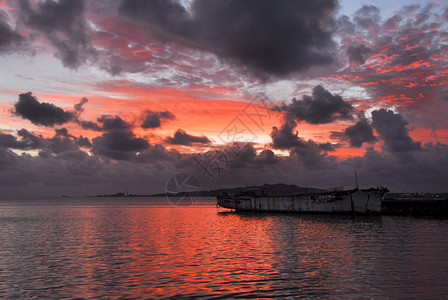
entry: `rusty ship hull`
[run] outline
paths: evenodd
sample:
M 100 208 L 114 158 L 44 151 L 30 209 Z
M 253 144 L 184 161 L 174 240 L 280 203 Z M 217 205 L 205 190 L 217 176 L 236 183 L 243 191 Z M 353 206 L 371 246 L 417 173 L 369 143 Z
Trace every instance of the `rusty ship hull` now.
M 217 204 L 222 207 L 241 211 L 266 212 L 310 213 L 354 213 L 359 214 L 380 213 L 382 201 L 385 193 L 389 191 L 385 188 L 372 188 L 370 189 L 359 189 L 340 191 L 323 192 L 319 193 L 277 196 L 238 196 L 234 197 L 225 195 L 217 197 Z

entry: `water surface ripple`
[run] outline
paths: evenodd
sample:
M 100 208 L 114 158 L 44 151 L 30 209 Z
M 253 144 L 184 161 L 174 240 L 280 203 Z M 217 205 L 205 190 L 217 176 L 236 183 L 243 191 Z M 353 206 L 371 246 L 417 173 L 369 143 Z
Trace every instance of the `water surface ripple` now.
M 193 206 L 173 206 L 162 199 L 146 198 L 90 198 L 78 199 L 0 199 L 0 298 L 173 298 L 291 298 L 299 297 L 320 298 L 448 298 L 448 220 L 427 219 L 387 216 L 355 216 L 264 214 L 239 214 L 216 208 L 213 202 L 204 201 Z

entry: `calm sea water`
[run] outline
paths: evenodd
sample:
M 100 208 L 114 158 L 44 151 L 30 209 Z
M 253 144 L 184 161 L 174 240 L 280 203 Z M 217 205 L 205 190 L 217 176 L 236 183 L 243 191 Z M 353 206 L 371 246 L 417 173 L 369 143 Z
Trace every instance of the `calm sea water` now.
M 164 199 L 144 198 L 56 198 L 30 199 L 0 199 L 0 298 L 61 298 L 65 297 L 140 298 L 290 298 L 299 297 L 322 298 L 448 298 L 448 220 L 427 219 L 387 216 L 363 217 L 320 215 L 255 214 L 239 214 L 216 208 L 213 199 L 204 199 L 194 205 L 174 206 Z

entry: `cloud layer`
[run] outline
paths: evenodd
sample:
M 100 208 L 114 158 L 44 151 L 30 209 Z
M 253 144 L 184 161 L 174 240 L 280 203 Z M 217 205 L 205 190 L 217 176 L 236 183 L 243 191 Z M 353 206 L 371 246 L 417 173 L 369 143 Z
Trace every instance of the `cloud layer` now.
M 20 94 L 18 101 L 14 105 L 14 113 L 19 116 L 32 122 L 33 124 L 47 126 L 51 127 L 55 125 L 59 125 L 75 120 L 75 113 L 70 111 L 65 111 L 58 107 L 53 104 L 45 102 L 40 103 L 32 93 L 28 92 L 29 93 Z
M 347 120 L 352 119 L 353 107 L 348 103 L 343 100 L 341 96 L 331 94 L 331 93 L 321 86 L 316 86 L 313 90 L 312 96 L 304 95 L 302 100 L 292 99 L 292 102 L 279 107 L 279 109 L 286 112 L 286 118 L 293 120 L 302 121 L 312 124 L 321 124 L 330 123 L 339 120 Z
M 385 185 L 395 191 L 441 191 L 446 189 L 448 125 L 444 112 L 448 111 L 448 39 L 448 8 L 441 3 L 406 6 L 388 18 L 374 5 L 361 6 L 351 17 L 342 15 L 344 4 L 338 10 L 338 1 L 276 1 L 160 0 L 84 1 L 80 0 L 36 1 L 21 0 L 0 3 L 0 54 L 5 66 L 0 94 L 0 184 L 2 191 L 17 192 L 49 191 L 48 186 L 85 193 L 107 193 L 129 188 L 142 193 L 161 192 L 171 176 L 183 172 L 195 174 L 206 188 L 281 182 L 323 187 L 352 185 L 352 174 L 356 170 L 365 186 Z
M 332 14 L 337 6 L 336 1 L 315 1 L 311 3 L 304 1 L 239 1 L 235 0 L 223 1 L 196 0 L 191 3 L 190 12 L 178 1 L 148 1 L 124 0 L 120 7 L 121 14 L 133 21 L 137 21 L 153 34 L 166 41 L 174 41 L 190 47 L 207 50 L 228 61 L 244 65 L 257 74 L 262 75 L 267 74 L 281 77 L 294 72 L 305 70 L 312 66 L 328 64 L 333 61 L 331 54 L 333 43 L 331 39 L 334 22 Z
M 170 120 L 175 119 L 174 115 L 168 111 L 157 112 L 149 111 L 149 110 L 145 112 L 145 114 L 144 119 L 142 125 L 141 123 L 141 127 L 146 129 L 153 128 L 157 128 L 161 126 L 161 119 L 166 120 Z
M 183 130 L 179 129 L 175 132 L 173 137 L 167 137 L 166 140 L 167 143 L 175 145 L 190 145 L 195 143 L 202 144 L 209 144 L 212 142 L 205 136 L 195 136 L 188 134 Z
M 43 36 L 54 46 L 57 51 L 55 56 L 61 60 L 64 66 L 75 69 L 87 62 L 88 59 L 94 58 L 96 54 L 96 50 L 91 46 L 89 37 L 87 32 L 88 30 L 87 22 L 84 16 L 85 5 L 83 0 L 42 1 L 38 3 L 36 8 L 33 8 L 27 0 L 20 0 L 20 20 L 30 29 L 37 32 Z

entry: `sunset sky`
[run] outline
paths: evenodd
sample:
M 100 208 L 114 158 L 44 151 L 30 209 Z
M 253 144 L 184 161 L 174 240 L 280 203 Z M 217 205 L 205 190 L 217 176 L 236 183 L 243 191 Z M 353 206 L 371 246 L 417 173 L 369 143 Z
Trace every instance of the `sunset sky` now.
M 220 0 L 148 1 L 134 0 L 112 1 L 24 1 L 0 1 L 0 194 L 5 195 L 82 195 L 107 194 L 123 191 L 139 194 L 163 193 L 170 178 L 179 173 L 194 174 L 204 189 L 271 183 L 284 183 L 316 187 L 354 186 L 354 172 L 357 171 L 361 188 L 384 186 L 395 192 L 437 192 L 448 191 L 448 4 L 443 1 L 308 1 Z

